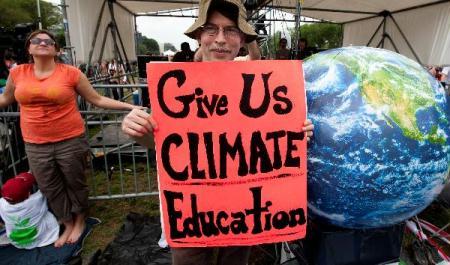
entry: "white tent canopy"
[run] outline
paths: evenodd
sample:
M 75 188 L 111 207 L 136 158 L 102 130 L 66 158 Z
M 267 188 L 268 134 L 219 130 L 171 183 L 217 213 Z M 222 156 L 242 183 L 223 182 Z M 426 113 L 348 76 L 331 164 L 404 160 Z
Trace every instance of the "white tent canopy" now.
M 367 45 L 373 35 L 371 46 L 377 46 L 384 35 L 384 48 L 393 50 L 397 48 L 399 52 L 413 59 L 417 59 L 424 64 L 450 64 L 450 0 L 402 0 L 398 1 L 386 0 L 304 0 L 301 11 L 302 16 L 344 24 L 344 34 L 343 45 Z M 155 14 L 170 10 L 197 8 L 199 0 L 115 0 L 115 15 L 120 33 L 125 41 L 125 48 L 131 60 L 136 58 L 134 48 L 135 44 L 134 33 L 135 25 L 134 15 Z M 104 0 L 65 0 L 68 4 L 68 15 L 71 38 L 76 50 L 78 60 L 87 61 L 88 56 L 96 26 L 96 21 L 99 16 L 101 6 Z M 264 5 L 270 8 L 276 8 L 287 12 L 296 13 L 296 8 L 299 0 L 258 0 Z M 101 23 L 97 46 L 101 43 L 108 18 Z M 111 44 L 105 50 L 104 58 L 111 57 L 113 48 Z M 384 18 L 381 14 L 386 10 L 386 26 L 380 26 Z M 94 58 L 98 58 L 98 52 L 94 51 Z M 379 26 L 380 30 L 374 35 Z M 109 15 L 105 11 L 104 16 Z
M 112 20 L 107 3 L 102 0 L 66 0 L 68 20 L 71 44 L 74 47 L 77 63 L 83 63 L 88 62 L 89 54 L 92 50 L 92 62 L 96 61 L 100 58 L 100 54 L 103 42 L 103 38 L 105 38 L 104 47 L 102 57 L 104 59 L 116 58 L 114 51 L 114 47 L 113 36 L 108 25 Z M 119 34 L 115 33 L 119 51 L 123 50 L 118 38 L 120 34 L 124 48 L 129 60 L 136 60 L 135 41 L 135 24 L 134 15 L 116 5 L 113 5 L 114 14 Z M 92 45 L 98 21 L 100 22 L 97 35 L 95 39 L 95 49 L 92 49 Z M 102 6 L 105 3 L 100 21 L 99 21 Z
M 171 50 L 167 50 L 163 52 L 163 55 L 166 56 L 174 56 L 175 54 L 175 52 Z

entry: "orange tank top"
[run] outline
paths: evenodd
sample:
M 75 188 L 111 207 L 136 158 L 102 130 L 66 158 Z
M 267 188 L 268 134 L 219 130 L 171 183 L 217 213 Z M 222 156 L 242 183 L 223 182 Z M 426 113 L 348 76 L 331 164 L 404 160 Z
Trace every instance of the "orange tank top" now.
M 25 142 L 41 144 L 46 143 L 52 143 L 78 136 L 84 133 L 84 123 L 78 110 L 77 103 L 77 94 L 76 89 L 81 73 L 77 68 L 63 64 L 57 64 L 53 73 L 49 76 L 40 80 L 34 75 L 34 64 L 23 64 L 12 69 L 10 73 L 10 77 L 15 87 L 14 97 L 20 106 L 20 122 L 22 134 Z

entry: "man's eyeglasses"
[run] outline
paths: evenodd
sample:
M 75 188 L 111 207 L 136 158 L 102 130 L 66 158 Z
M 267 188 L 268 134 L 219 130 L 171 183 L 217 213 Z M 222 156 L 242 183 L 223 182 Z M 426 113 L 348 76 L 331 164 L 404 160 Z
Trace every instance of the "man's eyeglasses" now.
M 35 45 L 39 45 L 43 42 L 45 45 L 50 46 L 54 45 L 55 43 L 55 41 L 51 39 L 32 38 L 30 41 L 31 44 Z
M 241 36 L 242 32 L 237 27 L 231 26 L 226 27 L 222 28 L 212 24 L 208 24 L 201 27 L 202 32 L 208 35 L 209 36 L 217 36 L 217 35 L 221 29 L 222 29 L 223 33 L 226 38 L 237 38 Z

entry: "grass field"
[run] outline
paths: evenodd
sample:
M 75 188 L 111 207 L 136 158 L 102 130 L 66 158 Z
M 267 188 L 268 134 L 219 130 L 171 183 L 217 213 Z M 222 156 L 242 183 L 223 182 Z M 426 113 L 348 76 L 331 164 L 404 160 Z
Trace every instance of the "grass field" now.
M 119 230 L 126 216 L 129 212 L 146 213 L 152 216 L 159 216 L 159 202 L 157 197 L 153 196 L 149 196 L 147 197 L 131 198 L 94 201 L 90 202 L 90 216 L 92 216 L 100 219 L 101 223 L 95 227 L 90 235 L 85 242 L 82 254 L 83 260 L 86 261 L 99 249 L 104 250 L 107 244 L 112 241 Z

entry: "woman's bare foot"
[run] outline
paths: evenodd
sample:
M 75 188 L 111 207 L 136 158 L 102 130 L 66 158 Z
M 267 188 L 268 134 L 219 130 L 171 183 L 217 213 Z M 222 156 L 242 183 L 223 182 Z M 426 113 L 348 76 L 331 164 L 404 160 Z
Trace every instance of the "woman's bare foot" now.
M 55 241 L 54 246 L 57 248 L 62 247 L 67 241 L 73 230 L 74 226 L 73 220 L 69 220 L 71 221 L 65 221 L 63 222 L 64 226 L 64 230 L 63 234 L 61 234 L 59 238 Z
M 83 213 L 78 213 L 80 214 L 76 214 L 75 219 L 74 226 L 70 235 L 67 240 L 67 243 L 76 243 L 79 239 L 85 228 L 85 214 Z

